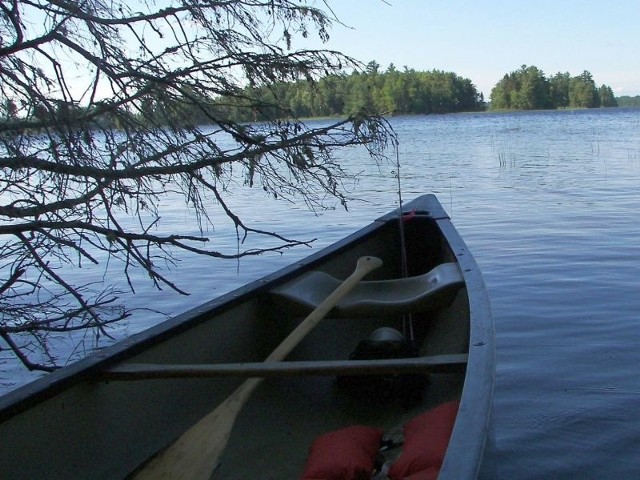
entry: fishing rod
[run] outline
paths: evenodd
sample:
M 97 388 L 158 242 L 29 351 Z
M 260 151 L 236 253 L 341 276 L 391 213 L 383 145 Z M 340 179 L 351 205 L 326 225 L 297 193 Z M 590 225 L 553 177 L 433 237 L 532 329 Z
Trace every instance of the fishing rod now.
M 406 278 L 409 276 L 407 255 L 405 237 L 404 218 L 402 194 L 401 175 L 401 168 L 399 152 L 399 144 L 396 138 L 394 139 L 394 143 L 396 158 L 396 175 L 398 186 L 398 191 L 399 213 L 398 218 L 400 239 L 401 273 L 402 278 Z M 413 321 L 412 314 L 408 313 L 403 315 L 403 333 L 409 340 L 411 346 L 415 345 L 414 336 Z

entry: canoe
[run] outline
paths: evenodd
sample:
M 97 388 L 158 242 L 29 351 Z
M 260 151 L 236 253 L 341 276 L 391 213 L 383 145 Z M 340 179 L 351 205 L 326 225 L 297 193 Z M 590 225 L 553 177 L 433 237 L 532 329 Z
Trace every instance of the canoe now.
M 186 312 L 20 388 L 0 398 L 0 478 L 97 479 L 127 478 L 223 401 L 248 377 L 264 378 L 238 416 L 213 478 L 229 479 L 268 478 L 278 479 L 301 478 L 311 461 L 330 462 L 339 458 L 329 453 L 312 460 L 322 440 L 355 429 L 380 432 L 393 459 L 391 466 L 411 450 L 424 457 L 432 448 L 419 442 L 411 445 L 409 426 L 429 416 L 436 426 L 424 426 L 429 435 L 444 431 L 441 455 L 432 470 L 441 479 L 476 479 L 488 441 L 495 370 L 493 324 L 487 292 L 478 265 L 434 195 L 424 195 L 405 205 L 402 220 L 396 209 L 368 226 L 299 262 Z M 359 257 L 378 256 L 384 264 L 367 275 L 300 342 L 283 362 L 263 362 L 269 355 L 331 291 L 352 273 Z M 328 445 L 349 450 L 338 442 Z

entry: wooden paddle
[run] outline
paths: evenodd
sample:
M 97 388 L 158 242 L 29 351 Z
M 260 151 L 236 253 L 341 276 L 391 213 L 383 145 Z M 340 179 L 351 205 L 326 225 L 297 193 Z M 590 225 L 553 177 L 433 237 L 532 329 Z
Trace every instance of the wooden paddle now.
M 225 401 L 195 424 L 166 449 L 158 454 L 136 474 L 135 479 L 209 479 L 217 466 L 220 458 L 225 449 L 235 421 L 241 410 L 263 378 L 250 378 L 243 382 Z M 382 265 L 382 259 L 370 257 L 359 257 L 355 271 L 342 283 L 301 322 L 267 358 L 265 362 L 281 362 L 293 349 L 366 274 Z

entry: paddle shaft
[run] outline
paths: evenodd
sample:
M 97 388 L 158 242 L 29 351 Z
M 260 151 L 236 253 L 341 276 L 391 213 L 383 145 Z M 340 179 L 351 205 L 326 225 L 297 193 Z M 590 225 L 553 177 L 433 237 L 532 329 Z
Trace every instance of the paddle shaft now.
M 224 402 L 189 429 L 165 450 L 158 454 L 136 474 L 135 479 L 185 479 L 193 480 L 210 478 L 226 446 L 236 418 L 255 389 L 261 382 L 263 378 L 249 378 L 238 387 Z M 365 275 L 383 264 L 379 258 L 367 256 L 359 258 L 354 272 L 342 283 L 301 322 L 267 358 L 265 362 L 275 362 L 283 360 L 298 344 Z

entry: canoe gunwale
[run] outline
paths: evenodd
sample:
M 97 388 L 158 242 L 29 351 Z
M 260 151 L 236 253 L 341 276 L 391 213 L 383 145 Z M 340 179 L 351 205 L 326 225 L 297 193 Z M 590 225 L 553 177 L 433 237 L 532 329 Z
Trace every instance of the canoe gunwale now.
M 465 380 L 459 409 L 447 452 L 438 479 L 443 480 L 474 479 L 478 477 L 485 449 L 490 437 L 490 425 L 495 379 L 495 357 L 494 326 L 488 293 L 479 266 L 448 217 L 436 220 L 454 253 L 464 277 L 469 301 L 470 325 L 469 353 Z

